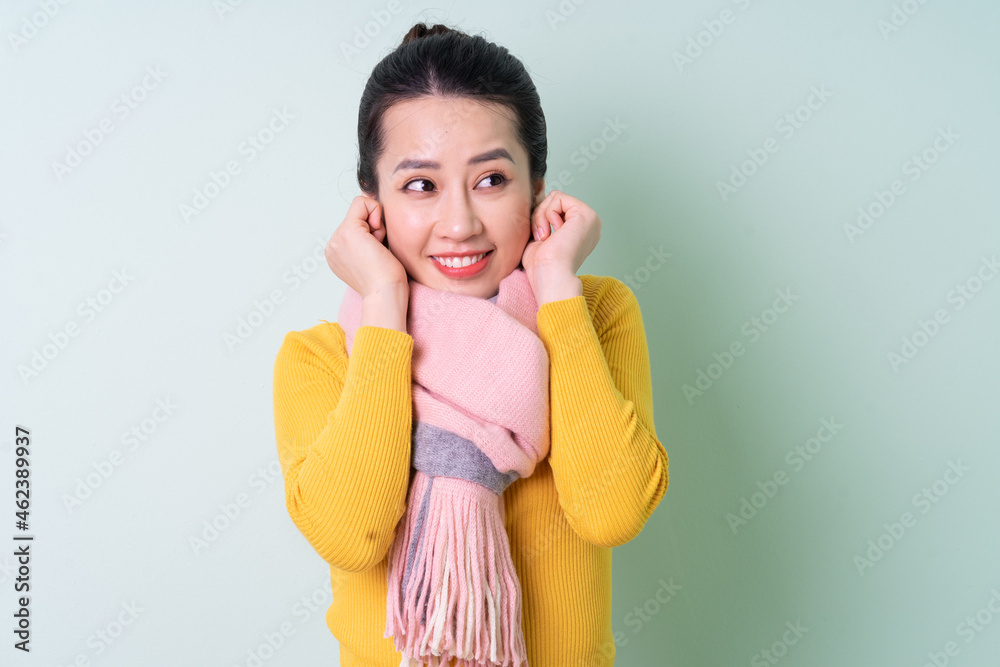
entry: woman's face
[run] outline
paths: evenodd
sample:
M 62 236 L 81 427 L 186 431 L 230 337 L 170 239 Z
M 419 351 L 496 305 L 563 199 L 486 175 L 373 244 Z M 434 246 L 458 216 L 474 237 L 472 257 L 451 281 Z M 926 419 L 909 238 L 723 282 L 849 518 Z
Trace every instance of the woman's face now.
M 530 220 L 534 207 L 544 198 L 544 180 L 531 189 L 528 156 L 517 139 L 509 111 L 498 105 L 489 105 L 467 98 L 424 97 L 395 104 L 384 114 L 385 149 L 376 167 L 388 247 L 414 281 L 432 288 L 487 299 L 498 293 L 499 283 L 519 266 L 523 251 L 531 237 Z M 433 256 L 488 252 L 483 260 L 464 270 L 464 275 L 448 272 Z

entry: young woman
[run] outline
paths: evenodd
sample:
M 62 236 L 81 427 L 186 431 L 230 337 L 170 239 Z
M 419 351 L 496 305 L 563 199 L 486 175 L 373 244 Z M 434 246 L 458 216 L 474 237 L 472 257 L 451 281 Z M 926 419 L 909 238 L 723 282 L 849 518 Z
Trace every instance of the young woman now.
M 325 620 L 340 644 L 341 665 L 372 667 L 423 665 L 612 665 L 616 649 L 611 614 L 611 549 L 636 537 L 667 490 L 669 458 L 655 434 L 647 344 L 637 299 L 624 283 L 612 277 L 575 274 L 600 239 L 601 220 L 585 203 L 557 190 L 544 195 L 546 128 L 538 94 L 522 63 L 502 47 L 441 25 L 417 24 L 373 70 L 360 103 L 358 180 L 364 195 L 356 197 L 326 248 L 330 268 L 348 286 L 337 321 L 286 334 L 274 366 L 275 427 L 289 516 L 330 568 L 333 598 Z

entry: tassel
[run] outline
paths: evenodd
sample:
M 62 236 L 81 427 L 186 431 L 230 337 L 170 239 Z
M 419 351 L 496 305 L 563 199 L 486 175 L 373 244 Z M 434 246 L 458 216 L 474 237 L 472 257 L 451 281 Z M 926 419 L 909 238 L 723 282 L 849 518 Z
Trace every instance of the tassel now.
M 449 667 L 455 659 L 454 667 L 527 667 L 521 618 L 521 587 L 510 556 L 510 546 L 503 523 L 502 498 L 485 486 L 462 479 L 439 476 L 431 478 L 417 469 L 411 488 L 405 520 L 398 529 L 389 553 L 389 584 L 385 637 L 392 638 L 403 657 L 399 667 Z

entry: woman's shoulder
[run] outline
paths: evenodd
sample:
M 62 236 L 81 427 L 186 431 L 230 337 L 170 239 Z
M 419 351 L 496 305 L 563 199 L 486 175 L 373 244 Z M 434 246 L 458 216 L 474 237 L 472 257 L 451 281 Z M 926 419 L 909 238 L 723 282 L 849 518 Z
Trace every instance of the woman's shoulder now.
M 611 293 L 615 295 L 619 295 L 627 293 L 631 294 L 632 290 L 621 280 L 612 276 L 604 276 L 588 274 L 579 274 L 584 290 L 584 297 L 588 296 L 588 292 L 591 292 L 592 296 L 599 297 Z
M 343 366 L 346 355 L 346 337 L 343 329 L 338 323 L 321 320 L 318 324 L 305 329 L 289 331 L 285 334 L 278 353 L 278 361 L 291 358 L 300 359 L 307 356 L 319 358 L 332 366 Z
M 289 331 L 285 335 L 283 344 L 291 341 L 299 343 L 312 342 L 320 344 L 335 344 L 344 342 L 345 338 L 345 334 L 343 328 L 336 322 L 329 322 L 325 320 L 320 320 L 320 322 L 309 328 Z
M 638 302 L 634 293 L 628 285 L 619 279 L 612 276 L 603 276 L 587 274 L 579 274 L 583 289 L 582 291 L 595 324 L 608 322 L 616 319 L 626 312 L 631 311 L 638 312 Z

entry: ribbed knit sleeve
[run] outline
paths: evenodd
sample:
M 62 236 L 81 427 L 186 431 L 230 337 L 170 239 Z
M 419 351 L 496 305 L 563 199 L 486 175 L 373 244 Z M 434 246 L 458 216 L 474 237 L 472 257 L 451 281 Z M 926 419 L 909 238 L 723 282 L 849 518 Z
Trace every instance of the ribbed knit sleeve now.
M 297 527 L 324 560 L 343 571 L 358 572 L 371 568 L 384 558 L 394 538 L 396 523 L 404 515 L 410 472 L 411 438 L 411 363 L 413 340 L 408 333 L 382 327 L 360 326 L 348 361 L 343 329 L 336 323 L 325 323 L 304 331 L 286 333 L 274 365 L 274 415 L 278 452 L 284 477 L 287 511 Z
M 651 375 L 646 338 L 638 301 L 628 286 L 614 277 L 583 277 L 584 295 L 543 304 L 537 314 L 538 331 L 550 357 L 551 466 L 560 504 L 572 529 L 583 539 L 599 546 L 612 547 L 626 543 L 638 535 L 668 487 L 668 455 L 654 432 Z

